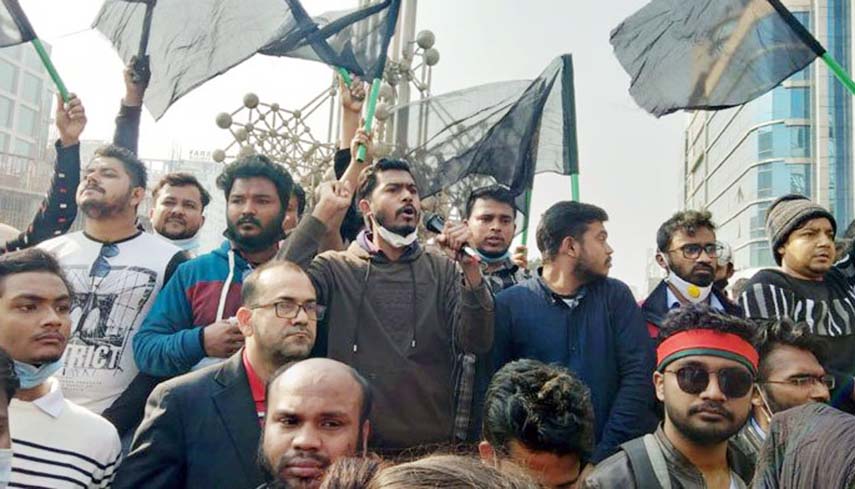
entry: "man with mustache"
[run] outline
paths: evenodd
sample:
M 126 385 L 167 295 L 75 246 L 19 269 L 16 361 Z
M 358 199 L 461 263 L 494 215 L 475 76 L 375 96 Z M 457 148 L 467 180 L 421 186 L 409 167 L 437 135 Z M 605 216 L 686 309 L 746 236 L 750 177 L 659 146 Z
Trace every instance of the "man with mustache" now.
M 471 233 L 464 223 L 449 223 L 437 240 L 448 256 L 427 252 L 418 241 L 417 228 L 420 222 L 421 204 L 418 187 L 408 162 L 384 159 L 361 171 L 355 196 L 367 227 L 345 251 L 328 251 L 315 256 L 326 233 L 339 231 L 327 224 L 341 218 L 352 201 L 346 184 L 334 197 L 320 202 L 292 233 L 279 257 L 297 262 L 309 272 L 318 293 L 318 301 L 325 306 L 328 323 L 328 356 L 353 367 L 371 382 L 375 395 L 375 406 L 372 416 L 372 448 L 393 455 L 412 447 L 451 442 L 453 437 L 454 363 L 457 352 L 483 354 L 489 350 L 493 332 L 493 301 L 477 261 L 461 252 L 462 244 L 471 240 Z
M 832 405 L 850 413 L 855 413 L 855 406 L 852 375 L 855 370 L 855 298 L 855 248 L 850 247 L 836 263 L 835 237 L 837 229 L 836 221 L 828 210 L 801 195 L 791 194 L 776 199 L 767 210 L 765 223 L 771 250 L 780 269 L 765 269 L 758 272 L 749 280 L 739 300 L 748 318 L 788 319 L 809 324 L 812 333 L 824 339 L 829 348 L 826 367 L 835 377 L 835 388 L 831 394 Z
M 373 403 L 370 385 L 356 370 L 342 363 L 327 359 L 309 359 L 281 368 L 269 381 L 267 391 L 267 412 L 258 449 L 258 462 L 269 482 L 258 489 L 318 489 L 329 466 L 340 457 L 366 456 L 370 430 L 369 414 Z
M 596 206 L 579 202 L 564 201 L 555 204 L 544 213 L 537 228 L 537 242 L 544 264 L 537 276 L 505 290 L 496 296 L 496 326 L 492 359 L 494 370 L 523 357 L 566 366 L 591 389 L 595 423 L 595 448 L 582 478 L 599 462 L 615 451 L 620 444 L 653 429 L 656 422 L 653 410 L 653 392 L 649 378 L 654 369 L 652 350 L 642 347 L 649 341 L 640 311 L 628 287 L 621 281 L 608 277 L 612 252 L 604 224 L 609 218 L 604 210 Z
M 518 246 L 513 255 L 509 252 L 516 228 L 515 221 L 517 213 L 513 194 L 507 188 L 500 185 L 489 185 L 472 191 L 467 200 L 466 207 L 466 223 L 472 234 L 470 245 L 476 249 L 480 256 L 484 277 L 494 294 L 529 278 L 530 274 L 525 267 L 526 256 L 526 246 Z M 459 359 L 461 369 L 455 418 L 455 431 L 458 439 L 478 440 L 481 426 L 482 407 L 484 400 L 482 395 L 490 381 L 491 365 L 489 355 L 464 354 Z
M 76 195 L 77 206 L 85 217 L 83 230 L 55 238 L 38 245 L 58 258 L 72 285 L 72 334 L 66 350 L 64 367 L 58 375 L 65 397 L 105 417 L 116 425 L 120 435 L 127 438 L 142 417 L 145 400 L 157 380 L 140 374 L 131 349 L 133 338 L 158 295 L 175 270 L 187 257 L 179 248 L 137 228 L 137 210 L 146 194 L 147 168 L 135 155 L 123 147 L 109 145 L 97 149 L 93 158 L 85 167 Z M 79 137 L 85 123 L 85 117 L 76 117 L 72 108 L 56 112 L 60 139 L 55 148 L 62 159 L 69 153 L 79 158 Z
M 121 456 L 121 445 L 116 428 L 103 418 L 65 398 L 60 382 L 52 376 L 62 369 L 62 357 L 71 334 L 71 319 L 72 297 L 71 288 L 58 262 L 42 249 L 29 249 L 0 256 L 0 347 L 11 356 L 20 389 L 8 392 L 6 385 L 0 393 L 2 404 L 8 403 L 8 419 L 3 416 L 5 441 L 1 446 L 7 449 L 10 435 L 12 452 L 0 451 L 2 458 L 0 477 L 3 487 L 95 488 L 109 487 Z M 11 467 L 7 462 L 11 455 Z
M 154 234 L 159 236 L 182 249 L 189 254 L 196 256 L 200 245 L 199 232 L 205 221 L 204 211 L 211 200 L 210 195 L 193 174 L 178 172 L 166 174 L 151 191 L 152 205 L 149 214 Z
M 155 376 L 172 376 L 185 373 L 201 362 L 200 366 L 215 363 L 231 356 L 243 346 L 243 338 L 235 316 L 241 304 L 240 293 L 244 278 L 256 267 L 270 260 L 277 252 L 282 234 L 282 225 L 293 185 L 292 178 L 286 169 L 261 155 L 249 155 L 227 165 L 216 181 L 224 192 L 227 205 L 227 222 L 226 239 L 218 249 L 193 259 L 178 269 L 174 278 L 169 282 L 144 322 L 134 342 L 134 353 L 141 370 Z
M 244 280 L 241 295 L 243 305 L 235 312 L 239 330 L 245 341 L 245 346 L 223 362 L 162 383 L 154 391 L 149 399 L 145 418 L 135 436 L 131 450 L 119 471 L 113 488 L 208 489 L 212 488 L 253 489 L 263 482 L 263 476 L 254 459 L 268 402 L 265 387 L 276 372 L 285 365 L 306 358 L 314 345 L 318 313 L 315 291 L 306 273 L 291 262 L 272 261 L 258 267 Z M 327 424 L 320 429 L 332 429 Z
M 678 212 L 660 226 L 657 232 L 657 247 L 656 262 L 668 273 L 641 305 L 653 346 L 657 337 L 659 327 L 669 311 L 687 304 L 705 303 L 715 310 L 732 315 L 742 316 L 742 310 L 730 301 L 722 291 L 713 286 L 717 269 L 717 259 L 722 251 L 722 246 L 716 241 L 715 226 L 708 211 L 687 210 Z
M 830 400 L 830 390 L 834 388 L 835 378 L 826 372 L 822 364 L 825 359 L 825 349 L 821 339 L 811 333 L 807 324 L 784 319 L 770 321 L 761 328 L 761 339 L 758 344 L 759 360 L 758 376 L 752 396 L 752 411 L 751 416 L 734 441 L 744 453 L 756 459 L 769 432 L 772 416 L 782 411 L 813 402 L 826 403 Z
M 757 372 L 759 358 L 755 345 L 755 326 L 746 321 L 715 312 L 704 304 L 692 304 L 671 312 L 660 327 L 657 343 L 657 367 L 653 377 L 657 397 L 665 405 L 665 419 L 654 434 L 645 435 L 621 445 L 621 451 L 599 464 L 581 487 L 590 489 L 609 488 L 643 489 L 659 487 L 713 489 L 745 488 L 753 474 L 753 463 L 740 452 L 732 448 L 729 441 L 745 423 L 750 413 L 752 389 Z

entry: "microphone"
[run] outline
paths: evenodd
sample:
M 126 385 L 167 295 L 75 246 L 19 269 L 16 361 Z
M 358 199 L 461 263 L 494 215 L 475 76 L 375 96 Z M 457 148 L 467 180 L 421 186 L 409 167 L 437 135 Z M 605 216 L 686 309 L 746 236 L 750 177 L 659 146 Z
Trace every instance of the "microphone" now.
M 445 219 L 439 214 L 434 213 L 432 214 L 426 214 L 424 222 L 425 228 L 430 232 L 438 234 L 442 233 L 445 223 Z M 479 260 L 480 262 L 480 253 L 469 245 L 465 243 L 460 249 L 468 255 Z

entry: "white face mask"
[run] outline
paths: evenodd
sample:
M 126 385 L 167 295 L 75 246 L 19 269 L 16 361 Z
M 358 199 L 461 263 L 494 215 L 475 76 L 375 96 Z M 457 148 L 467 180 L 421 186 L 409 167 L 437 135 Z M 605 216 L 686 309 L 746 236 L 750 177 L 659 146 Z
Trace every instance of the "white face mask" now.
M 694 304 L 705 302 L 712 291 L 712 284 L 704 287 L 699 286 L 686 281 L 681 278 L 674 272 L 670 268 L 670 264 L 667 258 L 663 256 L 665 263 L 668 264 L 668 274 L 664 280 L 675 288 L 685 299 Z
M 404 248 L 410 245 L 417 240 L 418 237 L 417 230 L 415 230 L 407 236 L 402 236 L 387 229 L 375 222 L 375 229 L 379 235 L 385 241 L 392 246 L 396 248 Z

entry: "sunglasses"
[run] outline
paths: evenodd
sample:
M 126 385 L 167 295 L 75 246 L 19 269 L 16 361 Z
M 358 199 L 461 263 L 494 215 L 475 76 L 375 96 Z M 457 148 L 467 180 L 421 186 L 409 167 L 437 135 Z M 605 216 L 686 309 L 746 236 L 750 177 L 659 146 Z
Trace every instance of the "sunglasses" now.
M 722 368 L 716 371 L 709 371 L 701 367 L 687 366 L 674 371 L 665 369 L 666 373 L 676 374 L 678 385 L 681 390 L 688 394 L 697 395 L 705 391 L 710 383 L 710 374 L 716 374 L 719 388 L 727 398 L 741 398 L 749 393 L 754 382 L 754 376 L 745 369 L 737 367 Z
M 117 245 L 113 244 L 103 244 L 99 253 L 90 270 L 89 276 L 102 278 L 107 276 L 111 270 L 111 266 L 107 259 L 115 257 L 119 254 L 119 249 Z

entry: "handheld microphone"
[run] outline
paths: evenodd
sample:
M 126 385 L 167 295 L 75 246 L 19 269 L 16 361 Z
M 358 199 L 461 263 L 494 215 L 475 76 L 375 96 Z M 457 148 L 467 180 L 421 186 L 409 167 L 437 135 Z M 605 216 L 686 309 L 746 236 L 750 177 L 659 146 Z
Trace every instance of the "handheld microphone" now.
M 431 214 L 426 214 L 424 223 L 425 227 L 428 231 L 438 234 L 442 233 L 445 223 L 444 218 L 438 214 L 435 213 Z M 464 243 L 465 244 L 461 247 L 461 251 L 474 258 L 480 260 L 480 253 L 469 245 Z

